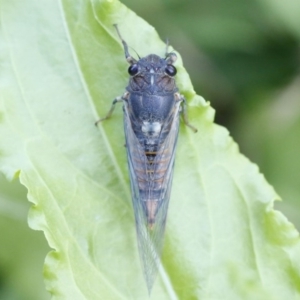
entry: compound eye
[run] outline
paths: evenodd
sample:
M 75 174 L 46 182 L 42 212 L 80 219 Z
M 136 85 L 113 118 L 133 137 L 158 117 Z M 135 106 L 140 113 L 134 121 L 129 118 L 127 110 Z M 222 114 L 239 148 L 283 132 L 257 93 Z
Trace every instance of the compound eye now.
M 175 67 L 172 65 L 167 65 L 165 69 L 165 73 L 170 76 L 172 77 L 176 75 L 177 71 Z
M 132 64 L 130 67 L 129 65 L 128 72 L 131 76 L 135 76 L 139 71 L 138 65 L 136 64 Z

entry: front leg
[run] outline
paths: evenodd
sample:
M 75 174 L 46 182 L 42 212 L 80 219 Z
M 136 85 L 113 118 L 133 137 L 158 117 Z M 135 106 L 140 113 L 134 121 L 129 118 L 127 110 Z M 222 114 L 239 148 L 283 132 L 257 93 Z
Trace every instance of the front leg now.
M 125 93 L 121 96 L 117 97 L 113 100 L 112 105 L 109 111 L 105 117 L 100 119 L 99 120 L 95 122 L 95 126 L 96 126 L 101 122 L 110 118 L 115 108 L 115 106 L 118 102 L 127 101 L 129 94 L 127 91 L 126 93 Z
M 196 133 L 198 131 L 194 126 L 190 124 L 188 119 L 187 112 L 187 105 L 186 100 L 184 96 L 179 94 L 180 93 L 176 93 L 177 98 L 178 96 L 179 101 L 183 102 L 182 103 L 182 109 L 181 111 L 184 123 L 189 127 Z

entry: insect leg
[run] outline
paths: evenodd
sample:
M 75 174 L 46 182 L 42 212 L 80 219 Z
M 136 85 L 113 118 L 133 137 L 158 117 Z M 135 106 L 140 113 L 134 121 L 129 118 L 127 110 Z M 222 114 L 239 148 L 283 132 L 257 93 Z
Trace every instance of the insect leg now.
M 186 100 L 183 95 L 180 95 L 180 100 L 181 100 L 183 104 L 182 107 L 182 111 L 181 111 L 183 118 L 185 124 L 189 127 L 196 133 L 198 131 L 194 126 L 190 124 L 187 116 L 187 105 Z
M 99 120 L 95 122 L 95 126 L 96 126 L 101 122 L 110 118 L 114 110 L 115 106 L 118 102 L 127 101 L 127 99 L 128 93 L 126 93 L 122 96 L 117 97 L 113 100 L 112 105 L 109 111 L 105 117 L 100 119 Z

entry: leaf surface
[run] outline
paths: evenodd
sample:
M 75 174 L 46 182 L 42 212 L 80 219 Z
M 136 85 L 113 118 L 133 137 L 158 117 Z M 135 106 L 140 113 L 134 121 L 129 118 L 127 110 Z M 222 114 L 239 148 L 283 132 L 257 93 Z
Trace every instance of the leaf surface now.
M 127 170 L 122 123 L 122 108 L 118 107 L 112 118 L 96 128 L 93 123 L 108 111 L 113 99 L 123 93 L 128 80 L 127 66 L 121 44 L 112 25 L 117 23 L 124 38 L 142 57 L 152 52 L 164 56 L 165 46 L 153 28 L 116 0 L 104 1 L 63 0 L 59 1 L 3 1 L 1 3 L 1 41 L 0 56 L 2 68 L 0 83 L 0 169 L 9 178 L 15 177 L 20 169 L 20 180 L 28 190 L 28 198 L 33 204 L 29 214 L 29 224 L 34 229 L 43 230 L 49 244 L 54 250 L 47 255 L 44 271 L 46 286 L 55 299 L 147 299 L 147 292 L 138 255 Z M 180 91 L 188 99 L 190 122 L 198 128 L 197 135 L 183 125 L 180 129 L 173 187 L 167 224 L 162 266 L 151 295 L 152 299 L 300 299 L 299 234 L 281 213 L 273 210 L 273 201 L 279 197 L 253 164 L 241 154 L 225 129 L 213 123 L 214 111 L 203 99 L 195 94 L 188 76 L 179 58 L 177 80 Z

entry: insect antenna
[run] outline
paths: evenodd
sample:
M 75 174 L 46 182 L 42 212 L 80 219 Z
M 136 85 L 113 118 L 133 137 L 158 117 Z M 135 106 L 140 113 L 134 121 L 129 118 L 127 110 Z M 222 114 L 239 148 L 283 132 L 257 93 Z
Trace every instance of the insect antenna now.
M 177 60 L 177 55 L 173 52 L 169 52 L 171 53 L 167 53 L 165 59 L 167 62 L 167 63 L 172 64 Z
M 141 58 L 137 52 L 134 48 L 130 47 L 136 54 L 138 57 L 140 61 Z
M 170 39 L 166 38 L 166 46 L 165 55 L 167 59 L 169 53 L 168 51 L 169 45 L 169 40 Z
M 134 58 L 133 59 L 129 53 L 128 49 L 128 45 L 127 44 L 123 39 L 119 31 L 117 24 L 114 24 L 114 26 L 116 29 L 118 35 L 122 43 L 124 48 L 125 56 L 126 60 L 131 64 L 137 63 L 136 62 L 136 60 Z
M 168 62 L 166 63 L 173 64 L 177 59 L 177 55 L 173 52 L 168 52 L 169 46 L 170 46 L 169 41 L 168 37 L 167 39 L 166 37 L 166 44 L 165 59 Z

